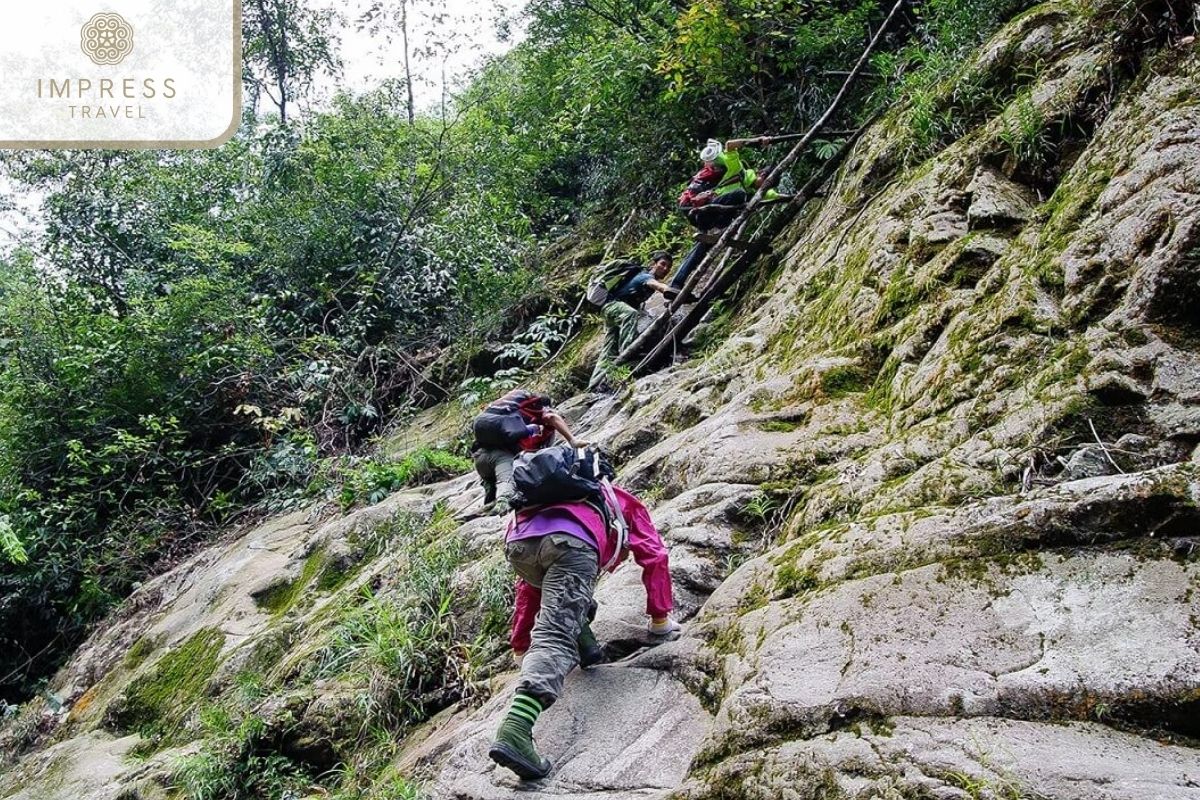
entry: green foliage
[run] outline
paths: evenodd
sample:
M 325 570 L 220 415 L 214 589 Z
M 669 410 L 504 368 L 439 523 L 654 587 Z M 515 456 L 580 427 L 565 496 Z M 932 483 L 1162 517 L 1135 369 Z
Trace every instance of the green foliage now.
M 975 74 L 963 68 L 976 47 L 1016 13 L 1035 4 L 1032 0 L 930 0 L 916 7 L 919 22 L 915 36 L 902 47 L 877 53 L 872 58 L 874 69 L 891 80 L 885 90 L 888 99 L 903 106 L 896 119 L 895 131 L 902 144 L 902 160 L 910 164 L 922 161 L 964 135 L 984 118 L 1001 110 L 1006 96 L 1010 96 L 1029 76 Z
M 733 619 L 715 631 L 712 635 L 709 643 L 715 652 L 721 655 L 745 655 L 745 637 L 737 619 Z
M 200 714 L 201 731 L 205 736 L 205 747 L 198 752 L 182 757 L 175 762 L 173 772 L 174 783 L 188 800 L 282 800 L 300 796 L 311 784 L 311 779 L 300 766 L 282 754 L 272 751 L 264 740 L 268 728 L 263 719 L 240 708 L 231 709 L 212 705 Z
M 514 582 L 512 569 L 502 554 L 497 553 L 485 566 L 481 577 L 474 588 L 481 615 L 479 633 L 474 641 L 472 654 L 476 667 L 485 662 L 487 656 L 494 656 L 498 654 L 497 644 L 502 649 L 507 639 L 514 601 Z
M 349 606 L 314 659 L 313 679 L 359 675 L 370 687 L 366 701 L 369 718 L 392 732 L 424 720 L 452 702 L 472 698 L 484 691 L 481 668 L 486 656 L 494 656 L 504 631 L 511 602 L 511 577 L 506 569 L 488 566 L 482 579 L 465 588 L 456 584 L 455 577 L 471 557 L 455 532 L 456 522 L 442 509 L 427 521 L 403 514 L 393 523 L 403 529 L 394 536 L 396 563 L 403 565 L 382 596 L 365 585 L 356 604 Z
M 236 309 L 242 295 L 235 281 L 218 271 L 211 275 L 181 277 L 169 293 L 126 298 L 123 314 L 95 305 L 89 291 L 38 274 L 23 256 L 12 260 L 0 278 L 0 536 L 6 558 L 0 561 L 0 590 L 7 600 L 0 610 L 0 673 L 12 670 L 20 653 L 41 653 L 25 666 L 32 675 L 52 667 L 60 653 L 43 649 L 52 641 L 72 642 L 160 558 L 218 521 L 231 499 L 248 500 L 238 479 L 261 446 L 262 433 L 245 427 L 234 413 L 235 401 L 264 362 L 266 346 L 261 328 Z M 18 669 L 16 686 L 24 685 L 25 674 Z
M 760 492 L 747 501 L 742 508 L 742 513 L 751 518 L 761 525 L 766 525 L 768 521 L 780 506 L 779 502 L 768 493 Z
M 331 29 L 338 18 L 332 9 L 316 9 L 299 0 L 255 0 L 244 4 L 242 15 L 243 45 L 243 63 L 252 101 L 257 105 L 260 98 L 266 96 L 274 106 L 283 122 L 287 123 L 289 110 L 297 100 L 306 99 L 319 74 L 332 75 L 340 71 L 341 64 L 335 50 L 336 38 Z
M 0 515 L 0 555 L 12 563 L 18 565 L 28 563 L 28 554 L 23 543 L 17 536 L 7 515 Z
M 869 23 L 878 23 L 882 9 L 879 1 L 833 2 L 826 0 L 800 4 L 778 0 L 696 0 L 677 17 L 672 36 L 663 49 L 657 69 L 670 80 L 667 96 L 719 102 L 736 118 L 740 117 L 759 127 L 768 121 L 771 111 L 787 108 L 799 109 L 801 118 L 813 119 L 820 114 L 842 79 L 827 72 L 848 69 L 864 45 Z M 769 108 L 761 100 L 770 97 Z
M 884 324 L 899 321 L 912 309 L 921 296 L 921 290 L 907 274 L 897 274 L 890 282 L 885 292 L 876 315 L 876 324 Z
M 342 508 L 349 508 L 359 503 L 375 504 L 401 488 L 429 483 L 463 474 L 474 467 L 469 459 L 441 450 L 423 447 L 397 461 L 389 462 L 367 460 L 352 467 L 347 473 L 338 498 Z
M 500 349 L 495 364 L 504 366 L 488 376 L 477 376 L 464 380 L 459 386 L 459 402 L 466 407 L 477 407 L 528 381 L 532 376 L 532 370 L 555 354 L 566 341 L 579 321 L 577 317 L 563 312 L 551 312 L 542 315 L 531 322 L 528 327 Z
M 175 762 L 173 785 L 188 799 L 239 800 L 297 797 L 316 790 L 339 800 L 387 800 L 425 797 L 421 787 L 393 767 L 405 728 L 456 698 L 468 699 L 462 685 L 453 676 L 477 667 L 476 654 L 496 655 L 496 648 L 484 649 L 479 640 L 498 634 L 479 629 L 476 608 L 511 607 L 511 594 L 505 594 L 490 565 L 478 582 L 456 590 L 455 576 L 471 558 L 456 535 L 456 522 L 441 506 L 430 517 L 403 512 L 363 533 L 367 538 L 349 542 L 377 556 L 386 547 L 394 550 L 395 566 L 376 593 L 368 586 L 347 600 L 320 647 L 298 674 L 264 669 L 256 656 L 221 695 L 188 714 L 188 732 L 201 742 L 194 753 Z M 318 775 L 283 746 L 292 719 L 286 714 L 264 715 L 262 709 L 286 707 L 285 698 L 296 698 L 295 689 L 320 679 L 361 690 L 361 708 L 346 709 L 345 741 L 336 742 L 340 763 Z M 327 563 L 320 550 L 308 558 L 303 576 L 288 587 L 318 585 Z M 511 575 L 503 576 L 511 592 Z M 463 639 L 480 630 L 475 639 Z
M 758 429 L 765 432 L 786 433 L 794 431 L 800 427 L 799 423 L 791 421 L 775 419 L 776 420 L 768 420 L 757 424 Z
M 397 747 L 386 732 L 380 731 L 377 738 L 383 739 L 383 744 L 368 751 L 353 764 L 347 764 L 338 769 L 338 790 L 331 795 L 331 800 L 427 800 L 431 797 L 421 784 L 398 772 L 392 763 Z
M 950 785 L 962 790 L 970 800 L 1024 800 L 1026 795 L 1018 783 L 1006 777 L 998 777 L 994 779 L 973 775 L 959 771 L 946 773 L 944 778 Z
M 135 669 L 143 663 L 161 644 L 158 637 L 143 636 L 136 641 L 127 652 L 123 661 L 123 666 L 127 669 L 131 670 Z
M 1034 104 L 1030 95 L 1026 94 L 1015 101 L 1003 118 L 1003 127 L 998 136 L 1011 157 L 1016 163 L 1029 168 L 1039 167 L 1045 162 L 1053 146 L 1048 125 L 1041 113 Z

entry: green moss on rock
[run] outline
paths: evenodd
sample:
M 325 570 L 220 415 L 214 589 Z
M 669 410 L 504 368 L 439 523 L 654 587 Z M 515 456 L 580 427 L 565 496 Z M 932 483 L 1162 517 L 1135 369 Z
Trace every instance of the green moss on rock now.
M 745 653 L 745 641 L 743 632 L 737 620 L 732 620 L 713 633 L 709 643 L 715 652 L 721 655 L 736 655 L 744 657 Z
M 255 595 L 254 599 L 259 607 L 277 617 L 285 615 L 297 602 L 303 591 L 320 572 L 322 583 L 336 584 L 337 578 L 327 574 L 327 558 L 324 550 L 318 549 L 307 558 L 299 576 L 294 580 L 273 585 Z
M 352 567 L 331 558 L 322 568 L 315 584 L 315 588 L 319 591 L 327 593 L 335 591 L 345 584 L 353 575 L 356 570 Z
M 784 564 L 777 569 L 775 578 L 777 593 L 783 597 L 790 597 L 812 591 L 820 587 L 821 582 L 817 575 L 810 569 L 802 569 L 793 564 Z
M 127 670 L 134 670 L 144 662 L 162 643 L 161 637 L 152 637 L 147 635 L 138 639 L 131 647 L 124 658 L 123 665 Z
M 865 392 L 869 387 L 869 380 L 860 368 L 852 366 L 840 366 L 831 369 L 821 375 L 820 384 L 823 393 L 830 398 L 839 398 L 851 394 Z
M 151 671 L 135 679 L 128 687 L 119 701 L 110 709 L 107 721 L 110 726 L 122 731 L 136 731 L 145 736 L 167 735 L 174 731 L 187 713 L 195 704 L 218 665 L 225 637 L 219 630 L 208 628 L 196 633 L 159 659 Z

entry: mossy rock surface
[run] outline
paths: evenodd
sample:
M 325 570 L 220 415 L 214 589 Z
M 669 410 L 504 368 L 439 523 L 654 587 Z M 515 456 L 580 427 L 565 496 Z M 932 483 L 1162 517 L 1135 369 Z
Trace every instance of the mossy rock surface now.
M 205 688 L 220 662 L 225 636 L 217 629 L 203 629 L 169 650 L 145 672 L 133 680 L 106 714 L 106 721 L 111 728 L 125 732 L 138 732 L 145 736 L 169 735 L 173 733 L 202 696 Z

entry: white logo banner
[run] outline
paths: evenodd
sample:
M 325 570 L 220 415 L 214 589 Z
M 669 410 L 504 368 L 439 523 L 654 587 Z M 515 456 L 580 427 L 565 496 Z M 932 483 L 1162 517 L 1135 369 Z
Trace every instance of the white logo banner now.
M 49 2 L 8 4 L 0 28 L 0 148 L 188 148 L 217 146 L 232 136 L 239 122 L 241 98 L 240 0 L 53 0 Z

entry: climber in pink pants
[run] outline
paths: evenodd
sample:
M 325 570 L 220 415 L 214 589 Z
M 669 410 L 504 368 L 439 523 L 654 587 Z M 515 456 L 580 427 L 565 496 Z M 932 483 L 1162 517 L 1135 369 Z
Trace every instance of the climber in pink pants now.
M 642 579 L 647 595 L 646 610 L 651 619 L 648 628 L 651 635 L 666 636 L 678 630 L 680 626 L 670 616 L 674 606 L 668 552 L 645 506 L 632 494 L 618 486 L 613 486 L 628 528 L 628 540 L 621 552 L 615 553 L 616 539 L 607 534 L 603 518 L 595 508 L 585 503 L 566 503 L 540 509 L 560 509 L 578 521 L 599 551 L 599 561 L 610 573 L 630 555 L 642 569 Z M 510 640 L 515 656 L 520 657 L 529 647 L 534 621 L 541 604 L 541 591 L 524 580 L 518 580 Z M 524 526 L 537 523 L 530 512 L 523 512 L 517 516 L 517 528 L 522 531 Z M 595 660 L 584 657 L 584 666 Z

